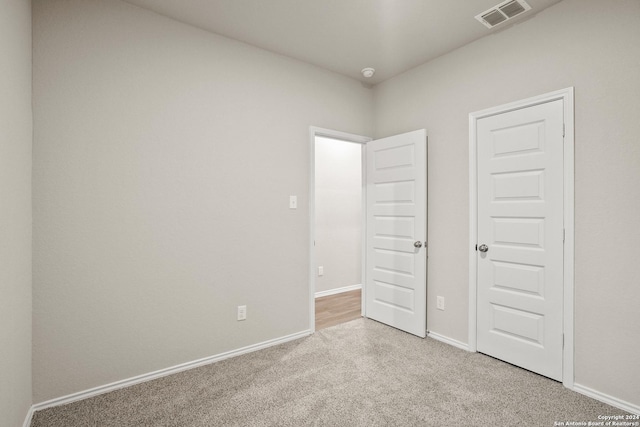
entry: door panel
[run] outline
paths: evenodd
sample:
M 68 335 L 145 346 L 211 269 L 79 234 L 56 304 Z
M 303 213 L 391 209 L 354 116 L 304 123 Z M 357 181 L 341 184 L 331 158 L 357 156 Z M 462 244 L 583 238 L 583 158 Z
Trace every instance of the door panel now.
M 426 247 L 415 248 L 414 242 L 426 243 L 426 131 L 422 130 L 369 142 L 366 146 L 367 171 L 366 186 L 367 210 L 367 247 L 365 303 L 367 317 L 422 337 L 426 335 Z
M 479 351 L 557 380 L 562 380 L 563 234 L 563 102 L 559 100 L 480 119 L 477 123 L 478 185 L 478 245 L 488 245 L 488 252 L 478 252 L 477 347 Z

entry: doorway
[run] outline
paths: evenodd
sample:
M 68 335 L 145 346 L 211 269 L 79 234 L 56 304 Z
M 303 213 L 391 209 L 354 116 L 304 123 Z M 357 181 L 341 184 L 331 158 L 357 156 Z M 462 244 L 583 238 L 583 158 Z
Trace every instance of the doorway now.
M 316 322 L 316 329 L 323 329 L 361 317 L 362 260 L 362 235 L 363 231 L 362 216 L 362 144 L 323 136 L 315 136 L 315 218 L 316 288 L 315 292 Z
M 310 326 L 311 331 L 345 322 L 364 315 L 364 308 L 362 302 L 362 281 L 364 277 L 364 224 L 363 147 L 372 138 L 330 130 L 313 127 L 310 130 L 310 165 L 311 169 L 310 190 L 310 277 Z
M 310 298 L 310 331 L 315 332 L 315 299 L 318 276 L 327 272 L 323 265 L 317 263 L 318 243 L 316 239 L 316 142 L 318 138 L 327 138 L 344 142 L 360 144 L 361 160 L 361 235 L 360 254 L 362 290 L 361 305 L 361 315 L 421 337 L 425 337 L 426 325 L 427 197 L 427 135 L 424 129 L 374 140 L 366 137 L 310 127 L 310 261 L 309 276 Z
M 470 114 L 470 239 L 469 344 L 470 350 L 484 353 L 564 383 L 568 387 L 573 387 L 573 87 L 521 101 Z

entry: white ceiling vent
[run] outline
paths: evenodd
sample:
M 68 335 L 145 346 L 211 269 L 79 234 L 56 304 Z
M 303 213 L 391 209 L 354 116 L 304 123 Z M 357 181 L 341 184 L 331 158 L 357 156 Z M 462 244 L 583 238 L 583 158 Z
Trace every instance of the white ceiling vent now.
M 531 9 L 531 7 L 523 0 L 507 0 L 475 16 L 475 18 L 488 28 L 492 28 L 497 25 L 507 21 Z

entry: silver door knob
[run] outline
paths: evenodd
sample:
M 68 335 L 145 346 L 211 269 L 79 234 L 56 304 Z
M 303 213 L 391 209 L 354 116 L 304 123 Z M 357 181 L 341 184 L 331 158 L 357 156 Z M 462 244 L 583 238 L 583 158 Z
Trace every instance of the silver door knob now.
M 414 247 L 417 248 L 421 248 L 422 246 L 422 242 L 418 241 L 414 242 Z
M 478 249 L 481 252 L 487 252 L 489 249 L 487 245 L 485 244 L 483 244 L 479 246 Z

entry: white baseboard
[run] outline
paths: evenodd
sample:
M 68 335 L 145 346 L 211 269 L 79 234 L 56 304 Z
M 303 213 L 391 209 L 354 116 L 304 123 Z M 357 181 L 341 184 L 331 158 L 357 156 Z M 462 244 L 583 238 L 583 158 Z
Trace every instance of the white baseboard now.
M 618 408 L 631 413 L 638 415 L 640 415 L 640 406 L 622 400 L 598 391 L 578 384 L 574 384 L 573 390 L 581 394 L 585 395 L 594 399 Z
M 347 286 L 339 288 L 332 289 L 324 291 L 317 292 L 314 294 L 315 298 L 319 298 L 322 297 L 350 291 L 357 290 L 362 288 L 362 284 L 357 284 L 355 285 Z
M 30 427 L 34 411 L 35 411 L 34 406 L 33 404 L 29 409 L 29 410 L 25 418 L 23 425 L 23 427 Z
M 226 352 L 167 368 L 93 388 L 32 405 L 30 413 L 50 407 L 57 406 L 92 397 L 155 379 L 216 362 L 226 359 L 263 349 L 305 337 L 311 335 L 311 330 L 306 330 L 297 333 L 274 339 Z
M 429 337 L 442 342 L 448 344 L 466 351 L 470 351 L 468 345 L 468 344 L 463 343 L 454 339 L 429 331 L 427 335 Z

